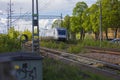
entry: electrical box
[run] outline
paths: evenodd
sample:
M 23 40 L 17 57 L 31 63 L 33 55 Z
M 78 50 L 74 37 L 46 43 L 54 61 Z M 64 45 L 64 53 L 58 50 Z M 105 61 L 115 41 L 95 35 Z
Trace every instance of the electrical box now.
M 15 53 L 9 53 L 3 54 L 1 55 L 0 53 L 0 58 L 3 57 L 9 58 L 11 60 L 9 61 L 13 67 L 14 71 L 14 75 L 16 78 L 16 80 L 42 80 L 42 57 L 40 57 L 40 55 L 33 53 L 19 52 Z

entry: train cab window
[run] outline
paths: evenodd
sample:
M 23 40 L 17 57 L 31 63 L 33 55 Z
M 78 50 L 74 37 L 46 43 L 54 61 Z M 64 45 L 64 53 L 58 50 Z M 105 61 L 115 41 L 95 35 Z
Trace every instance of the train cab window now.
M 58 30 L 58 34 L 61 35 L 66 35 L 66 31 L 64 30 Z

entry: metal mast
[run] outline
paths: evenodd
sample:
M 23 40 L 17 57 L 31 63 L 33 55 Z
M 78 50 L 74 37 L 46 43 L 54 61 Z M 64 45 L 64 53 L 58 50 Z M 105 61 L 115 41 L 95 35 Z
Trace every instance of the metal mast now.
M 10 24 L 9 19 L 9 9 L 8 7 L 7 14 L 7 33 L 9 30 L 9 22 Z
M 100 29 L 99 27 L 100 35 L 100 48 L 102 45 L 101 46 L 102 36 L 102 7 L 101 0 L 100 0 L 99 4 L 100 10 Z
M 32 52 L 36 52 L 39 53 L 39 48 L 40 50 L 39 44 L 40 46 L 39 41 L 39 19 L 38 6 L 38 0 L 32 0 Z
M 12 5 L 13 5 L 11 0 L 10 0 L 8 4 L 7 13 L 7 32 L 10 30 L 8 29 L 12 27 L 12 11 L 13 13 L 12 9 Z
M 9 3 L 10 7 L 9 5 L 10 9 L 10 13 L 9 17 L 10 21 L 8 22 L 10 22 L 9 26 L 12 27 L 12 21 L 11 20 L 12 16 L 11 18 L 12 12 L 12 8 L 11 10 L 12 6 L 11 0 L 10 1 L 10 5 Z
M 61 15 L 61 28 L 63 26 L 62 19 L 62 12 Z

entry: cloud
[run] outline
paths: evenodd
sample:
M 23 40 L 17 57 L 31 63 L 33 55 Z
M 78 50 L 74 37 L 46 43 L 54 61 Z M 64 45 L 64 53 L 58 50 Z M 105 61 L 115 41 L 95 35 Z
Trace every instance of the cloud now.
M 14 25 L 16 30 L 23 31 L 26 29 L 30 30 L 31 32 L 32 30 L 32 24 L 31 26 L 32 22 L 33 21 L 18 20 L 20 21 L 16 21 L 13 25 Z M 42 19 L 40 20 L 39 21 L 39 28 L 42 29 L 50 29 L 52 26 L 52 24 L 56 19 L 51 20 L 47 19 L 46 20 Z
M 42 29 L 48 29 L 52 27 L 52 23 L 57 19 L 45 19 L 47 20 L 41 19 L 43 20 L 39 20 L 39 27 Z
M 47 6 L 47 10 L 63 10 L 67 8 L 68 8 L 69 4 L 68 6 L 69 1 L 65 0 L 53 0 L 49 5 L 45 5 Z
M 69 12 L 71 14 L 73 7 L 75 7 L 75 4 L 80 1 L 82 1 L 86 2 L 89 6 L 97 1 L 98 0 L 38 0 L 39 2 L 39 11 L 42 13 L 50 14 L 48 13 L 52 12 L 51 13 L 53 12 L 58 13 L 56 12 L 61 13 L 59 12 L 64 13 Z M 32 0 L 11 0 L 13 4 L 12 8 L 14 12 L 18 12 L 16 13 L 20 12 L 20 7 L 22 10 L 22 12 L 27 12 L 27 11 L 31 12 L 32 10 L 31 11 L 32 6 L 31 8 L 32 2 Z M 7 9 L 7 5 L 9 2 L 9 0 L 0 0 L 0 11 L 1 9 L 5 11 Z
M 0 15 L 3 15 L 3 11 L 1 9 L 0 11 Z
M 7 20 L 8 19 L 2 18 L 1 18 L 0 22 L 4 24 L 6 24 Z
M 64 16 L 68 14 L 68 15 L 72 15 L 73 8 L 74 8 L 77 2 L 83 1 L 87 3 L 89 7 L 90 6 L 94 3 L 97 1 L 95 0 L 54 0 L 50 1 L 48 0 L 48 1 L 44 3 L 45 2 L 41 3 L 40 2 L 39 9 L 39 13 L 42 14 L 53 14 L 54 15 L 55 14 L 60 15 L 62 12 L 63 16 Z
M 7 26 L 5 25 L 7 25 L 6 21 L 7 23 L 7 20 L 3 18 L 0 18 L 0 33 L 6 33 L 7 31 Z
M 63 16 L 64 16 L 68 14 L 69 15 L 73 14 L 72 13 L 72 11 L 75 6 L 77 2 L 83 1 L 87 3 L 88 5 L 89 6 L 90 6 L 98 0 L 37 0 L 39 1 L 38 5 L 39 3 L 39 14 L 44 15 L 60 15 L 62 12 Z M 31 12 L 32 10 L 32 0 L 11 0 L 13 4 L 12 7 L 13 14 L 18 13 L 22 12 L 21 13 Z M 15 27 L 16 25 L 16 29 L 23 30 L 26 28 L 31 30 L 32 29 L 31 22 L 26 21 L 22 20 L 24 21 L 20 21 L 16 22 Z M 9 0 L 0 0 L 0 14 L 5 13 L 7 14 L 7 9 L 9 6 L 8 7 Z M 40 20 L 39 23 L 40 28 L 44 28 L 45 27 L 49 28 L 55 19 L 54 20 L 50 20 L 49 19 L 45 20 Z M 6 24 L 4 20 L 0 23 L 2 23 Z M 1 15 L 0 17 L 1 19 Z

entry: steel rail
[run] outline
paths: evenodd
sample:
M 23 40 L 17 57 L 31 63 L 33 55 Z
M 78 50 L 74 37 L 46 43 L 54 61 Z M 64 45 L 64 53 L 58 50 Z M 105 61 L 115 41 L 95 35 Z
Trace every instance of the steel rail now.
M 40 47 L 40 54 L 45 55 L 43 56 L 47 56 L 58 60 L 64 61 L 66 63 L 73 64 L 79 66 L 84 72 L 84 70 L 86 71 L 90 71 L 96 74 L 99 74 L 104 75 L 108 77 L 113 78 L 116 80 L 120 80 L 120 66 L 118 65 L 112 64 L 107 62 L 101 61 L 94 59 L 79 55 L 76 55 L 68 53 L 55 50 L 42 47 Z
M 109 54 L 120 55 L 120 50 L 119 49 L 115 49 L 105 48 L 95 47 L 88 46 L 84 47 L 84 48 L 93 52 L 104 53 Z

